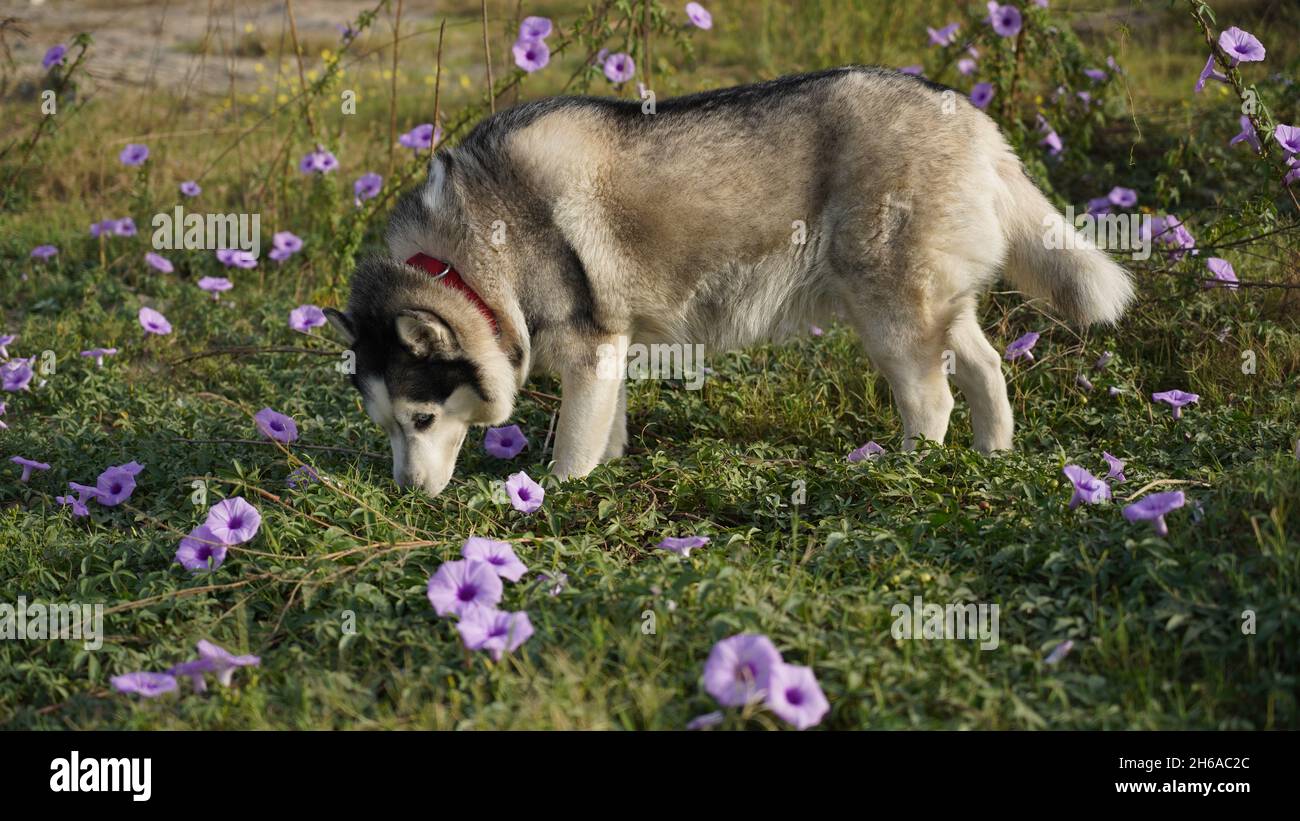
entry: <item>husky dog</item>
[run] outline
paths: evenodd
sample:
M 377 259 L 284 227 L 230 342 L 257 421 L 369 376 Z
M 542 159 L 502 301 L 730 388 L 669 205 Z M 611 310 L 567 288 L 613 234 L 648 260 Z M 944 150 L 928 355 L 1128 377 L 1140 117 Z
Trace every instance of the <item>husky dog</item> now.
M 1048 299 L 1065 318 L 1082 325 L 1117 321 L 1133 295 L 1128 273 L 1082 238 L 1060 250 L 1044 234 L 1074 231 L 1030 180 L 993 121 L 953 90 L 883 68 L 848 67 L 660 101 L 652 111 L 633 101 L 568 96 L 523 104 L 484 119 L 460 144 L 436 153 L 427 181 L 398 201 L 386 234 L 391 258 L 366 260 L 354 274 L 347 311 L 327 313 L 355 354 L 355 382 L 370 417 L 390 434 L 395 481 L 437 495 L 448 483 L 469 426 L 502 423 L 510 417 L 516 394 L 534 367 L 558 374 L 563 388 L 553 467 L 558 478 L 580 477 L 623 452 L 626 440 L 624 368 L 602 368 L 602 360 L 634 343 L 699 343 L 716 352 L 791 335 L 837 315 L 852 326 L 891 387 L 908 449 L 920 438 L 943 441 L 953 403 L 944 364 L 971 407 L 975 448 L 985 453 L 1012 447 L 1013 419 L 998 355 L 977 323 L 977 298 L 1003 273 L 1023 292 Z

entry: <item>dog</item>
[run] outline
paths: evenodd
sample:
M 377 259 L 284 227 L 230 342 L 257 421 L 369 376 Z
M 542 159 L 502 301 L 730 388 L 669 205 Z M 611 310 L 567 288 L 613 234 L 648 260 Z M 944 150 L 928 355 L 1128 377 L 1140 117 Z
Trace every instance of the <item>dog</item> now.
M 1047 247 L 1046 233 L 1075 230 L 1035 186 L 994 122 L 952 89 L 887 69 L 852 66 L 659 101 L 652 109 L 630 100 L 565 96 L 524 103 L 484 119 L 461 143 L 435 153 L 426 182 L 397 200 L 386 232 L 389 257 L 364 260 L 353 274 L 347 311 L 327 310 L 328 319 L 356 356 L 353 379 L 368 414 L 390 437 L 395 481 L 435 496 L 447 486 L 469 427 L 501 424 L 510 418 L 517 394 L 534 368 L 558 374 L 562 389 L 553 471 L 561 479 L 580 477 L 623 453 L 627 441 L 625 375 L 601 362 L 631 342 L 703 344 L 712 353 L 789 336 L 837 316 L 854 328 L 870 360 L 889 382 L 909 450 L 921 439 L 943 442 L 953 404 L 948 373 L 971 406 L 974 447 L 985 454 L 1012 447 L 1013 419 L 999 356 L 977 323 L 977 300 L 1003 273 L 1021 292 L 1048 300 L 1067 319 L 1080 325 L 1116 322 L 1134 295 L 1128 273 L 1083 238 L 1064 249 Z

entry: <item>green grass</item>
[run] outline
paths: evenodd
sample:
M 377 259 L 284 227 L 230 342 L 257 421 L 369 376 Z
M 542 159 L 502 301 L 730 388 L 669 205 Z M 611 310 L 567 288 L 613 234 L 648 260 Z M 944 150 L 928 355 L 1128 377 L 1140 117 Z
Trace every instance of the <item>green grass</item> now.
M 301 303 L 338 304 L 347 274 L 330 266 L 330 223 L 293 173 L 259 201 L 265 234 L 288 226 L 308 239 L 308 252 L 279 270 L 265 261 L 216 305 L 192 283 L 220 271 L 210 252 L 172 253 L 176 274 L 145 273 L 146 216 L 171 205 L 175 185 L 231 142 L 228 134 L 207 133 L 182 144 L 158 139 L 142 210 L 129 205 L 140 184 L 116 166 L 117 143 L 86 138 L 164 130 L 165 106 L 120 129 L 105 96 L 45 147 L 51 174 L 28 180 L 0 216 L 0 332 L 18 333 L 13 355 L 54 354 L 55 367 L 31 393 L 9 394 L 0 456 L 19 454 L 54 465 L 23 486 L 8 461 L 0 465 L 0 601 L 101 602 L 108 611 L 101 651 L 66 641 L 0 641 L 0 725 L 15 728 L 675 728 L 716 707 L 698 681 L 713 642 L 744 630 L 769 634 L 788 661 L 812 666 L 832 706 L 823 726 L 834 728 L 1296 728 L 1300 630 L 1300 336 L 1293 290 L 1202 290 L 1198 260 L 1139 265 L 1140 302 L 1117 329 L 1081 332 L 1057 324 L 1046 307 L 998 293 L 983 308 L 984 325 L 999 348 L 1028 330 L 1044 331 L 1035 364 L 1005 364 L 1018 424 L 1017 451 L 989 459 L 970 451 L 969 413 L 959 397 L 948 445 L 906 456 L 888 390 L 847 329 L 716 357 L 700 392 L 671 381 L 634 383 L 629 396 L 630 455 L 577 482 L 547 480 L 544 508 L 528 517 L 497 501 L 493 483 L 520 469 L 541 478 L 558 384 L 538 376 L 515 413 L 531 446 L 509 463 L 488 457 L 472 434 L 451 487 L 435 501 L 393 487 L 385 442 L 336 368 L 338 344 L 288 330 L 287 311 Z M 511 541 L 531 573 L 506 589 L 503 607 L 528 610 L 537 635 L 499 663 L 463 650 L 451 620 L 436 618 L 424 594 L 429 575 L 473 534 Z M 849 29 L 789 28 L 794 54 L 765 62 L 754 17 L 728 19 L 719 2 L 717 42 L 696 40 L 699 71 L 673 75 L 686 88 L 852 59 Z M 110 676 L 180 663 L 200 638 L 263 657 L 261 667 L 237 672 L 234 687 L 144 701 L 111 693 Z M 264 514 L 261 532 L 212 574 L 188 575 L 171 562 L 178 541 L 218 498 L 245 496 Z M 1000 605 L 1000 647 L 983 652 L 971 641 L 895 641 L 891 608 L 921 595 L 927 603 L 978 602 Z M 52 500 L 70 481 L 91 482 L 104 467 L 135 459 L 147 466 L 129 503 L 75 520 Z M 283 135 L 271 128 L 203 181 L 209 204 L 247 202 Z M 1103 449 L 1129 461 L 1114 502 L 1068 511 L 1067 462 L 1104 472 Z M 343 183 L 386 160 L 387 100 L 349 124 Z M 1175 482 L 1191 503 L 1169 517 L 1169 538 L 1121 517 L 1120 507 L 1154 482 Z M 1108 171 L 1154 180 L 1153 168 L 1123 168 L 1129 141 L 1156 157 L 1188 130 L 1145 122 L 1141 141 L 1122 134 L 1104 148 Z M 1227 211 L 1232 155 L 1211 154 L 1201 189 L 1188 194 L 1209 215 Z M 260 441 L 250 415 L 267 405 L 296 418 L 303 437 L 287 451 Z M 84 235 L 86 222 L 133 212 L 143 234 L 98 245 Z M 134 313 L 142 303 L 163 309 L 177 333 L 143 340 Z M 1286 265 L 1227 250 L 1244 279 L 1285 278 Z M 1202 395 L 1179 422 L 1147 397 L 1172 387 Z M 651 548 L 664 536 L 700 533 L 713 540 L 684 560 Z M 1101 178 L 1067 174 L 1052 181 L 1075 201 L 1096 195 Z M 768 712 L 731 710 L 725 728 L 781 726 Z M 850 466 L 844 456 L 870 438 L 890 450 L 878 461 Z M 301 459 L 328 479 L 293 491 L 284 480 Z M 32 264 L 29 248 L 53 240 L 62 250 L 52 265 Z M 102 344 L 122 349 L 100 369 L 76 352 Z M 464 59 L 449 75 L 472 71 L 474 29 L 462 29 Z M 310 349 L 305 353 L 192 354 L 242 347 Z M 1199 238 L 1237 225 L 1227 215 L 1196 224 Z M 765 2 L 746 8 L 787 22 L 789 9 Z M 1055 667 L 1043 658 L 1067 638 L 1075 650 Z M 1292 260 L 1300 247 L 1284 236 L 1273 253 Z M 557 596 L 536 574 L 568 575 Z M 1104 372 L 1088 370 L 1104 350 L 1117 355 Z M 851 17 L 889 4 L 840 4 Z M 892 45 L 915 18 L 882 30 Z M 451 87 L 451 105 L 469 105 L 474 94 Z M 1242 634 L 1242 611 L 1256 612 L 1255 634 Z M 1243 351 L 1255 353 L 1255 373 L 1242 373 Z M 403 127 L 428 103 L 410 101 Z M 1091 393 L 1074 384 L 1079 372 L 1092 376 Z M 365 227 L 374 245 L 380 217 Z M 1236 207 L 1248 228 L 1255 211 Z

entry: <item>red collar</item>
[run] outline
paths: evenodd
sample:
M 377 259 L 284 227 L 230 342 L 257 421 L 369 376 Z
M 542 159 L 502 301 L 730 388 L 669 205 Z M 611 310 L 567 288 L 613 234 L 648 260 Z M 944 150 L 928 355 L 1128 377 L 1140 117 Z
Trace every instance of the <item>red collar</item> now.
M 418 253 L 406 260 L 407 264 L 422 269 L 436 280 L 443 282 L 447 286 L 459 291 L 468 298 L 488 321 L 495 333 L 499 333 L 498 323 L 493 312 L 477 293 L 465 282 L 461 276 L 450 264 L 436 259 L 422 253 Z

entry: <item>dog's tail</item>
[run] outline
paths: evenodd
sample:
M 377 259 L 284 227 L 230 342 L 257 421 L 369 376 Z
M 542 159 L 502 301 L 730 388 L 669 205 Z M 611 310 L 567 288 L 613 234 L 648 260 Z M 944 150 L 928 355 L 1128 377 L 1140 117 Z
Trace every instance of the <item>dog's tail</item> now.
M 996 168 L 1002 185 L 995 198 L 999 221 L 1008 243 L 1005 271 L 1007 277 L 1016 288 L 1032 296 L 1046 299 L 1070 321 L 1082 326 L 1097 323 L 1112 324 L 1118 320 L 1133 298 L 1134 292 L 1129 273 L 1077 232 L 1026 175 L 1018 159 L 1008 150 Z

